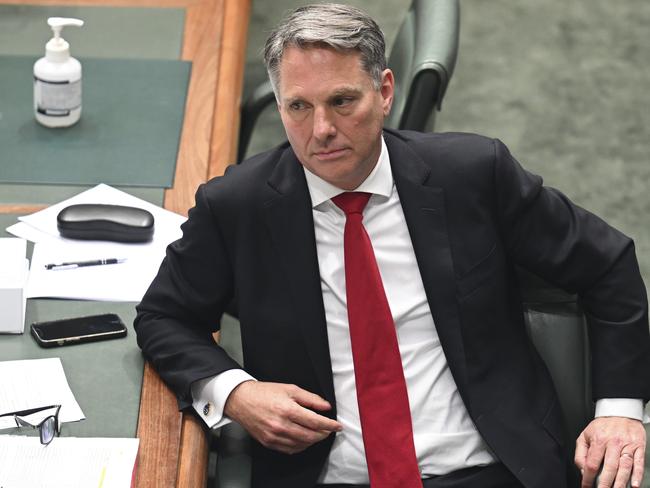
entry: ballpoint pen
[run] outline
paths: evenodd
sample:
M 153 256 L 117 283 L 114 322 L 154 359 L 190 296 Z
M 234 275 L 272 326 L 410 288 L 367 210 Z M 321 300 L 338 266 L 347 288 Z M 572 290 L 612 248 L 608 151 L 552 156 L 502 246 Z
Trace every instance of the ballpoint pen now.
M 127 260 L 124 258 L 109 258 L 105 259 L 101 259 L 81 261 L 69 262 L 65 262 L 57 264 L 46 264 L 45 267 L 48 270 L 55 270 L 72 269 L 82 267 L 105 265 L 121 263 Z

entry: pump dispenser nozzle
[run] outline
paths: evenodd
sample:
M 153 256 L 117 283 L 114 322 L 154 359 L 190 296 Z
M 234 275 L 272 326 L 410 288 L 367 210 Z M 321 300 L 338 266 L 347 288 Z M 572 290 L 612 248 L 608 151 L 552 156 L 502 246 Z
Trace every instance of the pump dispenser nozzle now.
M 61 36 L 62 28 L 68 26 L 76 26 L 81 27 L 84 23 L 82 20 L 74 18 L 50 17 L 47 22 L 52 29 L 55 36 L 46 44 L 46 55 L 49 60 L 63 62 L 69 57 L 69 44 Z

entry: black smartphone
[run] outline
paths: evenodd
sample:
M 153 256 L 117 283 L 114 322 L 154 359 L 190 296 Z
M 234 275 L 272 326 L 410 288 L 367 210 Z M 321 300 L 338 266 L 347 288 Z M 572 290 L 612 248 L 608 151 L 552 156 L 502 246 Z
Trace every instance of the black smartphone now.
M 41 347 L 51 347 L 118 338 L 127 336 L 127 328 L 117 314 L 103 314 L 33 323 L 30 328 L 32 335 Z

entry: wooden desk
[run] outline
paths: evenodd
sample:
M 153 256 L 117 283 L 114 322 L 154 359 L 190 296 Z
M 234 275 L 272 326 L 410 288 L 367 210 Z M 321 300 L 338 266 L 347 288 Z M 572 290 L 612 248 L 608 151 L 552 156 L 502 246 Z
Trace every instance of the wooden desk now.
M 186 215 L 194 203 L 194 194 L 198 185 L 211 177 L 222 174 L 229 163 L 235 161 L 248 21 L 250 14 L 250 0 L 0 0 L 4 4 L 77 5 L 97 5 L 186 8 L 182 58 L 193 63 L 173 188 L 165 190 L 164 208 Z M 203 487 L 207 481 L 207 440 L 203 426 L 194 416 L 179 413 L 175 398 L 150 366 L 146 363 L 142 388 L 138 428 L 140 443 L 136 487 Z M 31 213 L 44 207 L 37 205 L 0 205 L 0 213 Z

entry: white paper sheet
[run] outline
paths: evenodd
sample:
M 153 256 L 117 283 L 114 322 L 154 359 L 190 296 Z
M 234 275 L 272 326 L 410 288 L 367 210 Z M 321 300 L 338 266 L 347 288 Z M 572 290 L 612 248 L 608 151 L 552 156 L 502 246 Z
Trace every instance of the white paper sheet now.
M 60 405 L 59 418 L 62 423 L 86 419 L 70 388 L 66 378 L 60 358 L 47 358 L 41 359 L 6 361 L 0 361 L 0 378 L 2 378 L 2 388 L 0 388 L 0 414 L 7 413 L 52 405 Z M 13 417 L 0 417 L 0 429 L 16 428 L 16 424 Z M 31 422 L 38 422 L 42 419 L 53 412 L 41 412 L 33 415 L 25 419 Z
M 30 274 L 26 288 L 26 298 L 50 297 L 107 301 L 140 301 L 157 272 L 168 244 L 182 236 L 180 225 L 185 221 L 185 217 L 171 212 L 104 184 L 101 184 L 69 199 L 27 216 L 20 217 L 21 222 L 7 228 L 8 232 L 36 243 L 33 254 Z M 119 243 L 104 241 L 86 241 L 66 239 L 59 236 L 55 218 L 64 207 L 80 203 L 97 203 L 133 206 L 150 211 L 154 216 L 154 235 L 151 242 L 134 244 Z M 44 270 L 46 264 L 108 258 L 126 259 L 125 263 L 63 270 Z
M 38 438 L 33 437 L 0 435 L 0 488 L 128 488 L 131 484 L 139 443 L 138 438 L 56 438 L 47 446 L 41 445 Z
M 58 297 L 104 301 L 140 301 L 157 272 L 165 252 L 165 245 L 148 245 L 109 243 L 102 241 L 83 242 L 68 242 L 64 243 L 54 242 L 40 242 L 35 244 L 26 291 L 27 298 L 44 297 Z M 115 258 L 126 259 L 123 263 L 69 269 L 47 270 L 44 265 L 75 261 L 102 259 Z
M 163 243 L 167 244 L 181 237 L 179 226 L 185 221 L 184 217 L 169 211 L 124 192 L 104 184 L 100 184 L 92 188 L 59 203 L 52 205 L 41 211 L 25 216 L 20 216 L 19 220 L 45 233 L 55 237 L 59 237 L 56 218 L 59 212 L 68 205 L 95 203 L 131 206 L 144 209 L 152 213 L 155 220 L 153 242 L 158 244 Z

